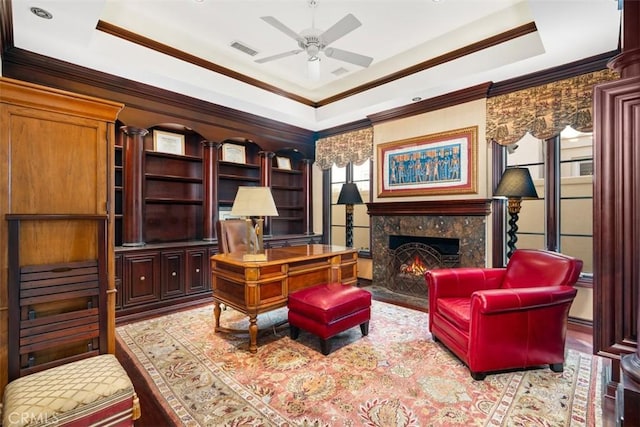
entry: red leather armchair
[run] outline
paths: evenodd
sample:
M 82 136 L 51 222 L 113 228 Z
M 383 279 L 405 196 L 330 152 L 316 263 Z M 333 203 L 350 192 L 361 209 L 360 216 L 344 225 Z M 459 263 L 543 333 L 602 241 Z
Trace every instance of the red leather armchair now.
M 562 372 L 564 363 L 564 352 L 568 313 L 577 291 L 573 286 L 578 278 L 583 265 L 582 261 L 559 253 L 540 250 L 519 249 L 514 252 L 506 268 L 462 268 L 431 270 L 425 274 L 429 293 L 429 329 L 435 341 L 440 341 L 468 366 L 474 379 L 483 380 L 488 372 L 518 369 L 549 364 L 553 372 Z

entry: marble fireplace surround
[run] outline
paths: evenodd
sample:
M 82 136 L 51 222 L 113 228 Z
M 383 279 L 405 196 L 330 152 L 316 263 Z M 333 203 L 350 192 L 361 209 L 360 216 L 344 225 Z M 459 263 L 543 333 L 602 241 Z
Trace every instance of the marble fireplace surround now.
M 467 199 L 463 200 L 451 200 L 404 202 L 381 202 L 367 203 L 368 213 L 371 217 L 372 251 L 372 285 L 384 287 L 387 275 L 385 269 L 389 264 L 389 236 L 394 235 L 447 238 L 459 239 L 460 249 L 460 267 L 481 267 L 486 265 L 486 222 L 491 210 L 491 201 L 484 199 Z

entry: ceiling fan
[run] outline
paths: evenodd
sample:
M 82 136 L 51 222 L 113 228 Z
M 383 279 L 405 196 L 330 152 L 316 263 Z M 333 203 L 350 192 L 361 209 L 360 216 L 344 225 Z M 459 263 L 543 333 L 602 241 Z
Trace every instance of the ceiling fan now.
M 332 47 L 329 47 L 330 44 L 354 30 L 363 24 L 352 14 L 349 13 L 331 27 L 325 31 L 315 28 L 315 16 L 312 16 L 312 24 L 311 28 L 303 30 L 298 34 L 273 16 L 264 16 L 260 18 L 296 41 L 299 48 L 256 60 L 257 63 L 263 63 L 306 52 L 310 63 L 319 61 L 319 53 L 323 51 L 325 56 L 353 64 L 363 67 L 368 67 L 373 60 L 373 58 L 356 53 Z M 317 0 L 309 0 L 308 3 L 313 10 L 317 5 Z

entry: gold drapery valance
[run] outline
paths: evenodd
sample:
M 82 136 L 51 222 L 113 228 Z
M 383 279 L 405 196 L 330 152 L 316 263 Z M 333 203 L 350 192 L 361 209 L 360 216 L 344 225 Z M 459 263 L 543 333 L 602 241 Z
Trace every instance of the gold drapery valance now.
M 494 141 L 502 145 L 508 145 L 517 142 L 528 132 L 537 139 L 548 139 L 557 135 L 568 125 L 581 132 L 591 132 L 593 127 L 592 116 L 592 108 L 593 86 L 603 82 L 619 79 L 618 73 L 610 70 L 602 70 L 522 90 L 487 99 L 487 126 L 486 131 L 487 141 Z
M 344 167 L 350 162 L 358 165 L 373 157 L 373 128 L 366 128 L 354 131 L 319 139 L 316 142 L 316 164 L 323 170 L 330 169 L 334 163 L 337 167 Z

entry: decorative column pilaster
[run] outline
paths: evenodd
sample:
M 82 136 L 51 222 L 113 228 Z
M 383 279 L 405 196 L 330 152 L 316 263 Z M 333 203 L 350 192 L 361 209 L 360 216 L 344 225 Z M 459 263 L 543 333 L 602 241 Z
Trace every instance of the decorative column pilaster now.
M 202 143 L 203 175 L 203 240 L 208 241 L 213 241 L 216 236 L 216 229 L 215 225 L 218 219 L 218 211 L 217 207 L 218 201 L 218 188 L 217 184 L 219 151 L 222 144 L 212 141 L 204 140 Z
M 594 351 L 598 354 L 611 359 L 611 369 L 605 391 L 605 398 L 616 399 L 616 421 L 623 421 L 624 425 L 640 425 L 640 353 L 639 342 L 640 320 L 640 266 L 637 261 L 640 250 L 640 201 L 637 196 L 640 192 L 640 135 L 637 131 L 640 127 L 640 49 L 640 3 L 635 0 L 624 0 L 623 5 L 621 41 L 622 52 L 608 63 L 608 67 L 621 75 L 619 80 L 594 86 L 594 176 L 599 177 L 594 183 L 594 231 L 593 235 L 594 285 Z
M 126 135 L 123 141 L 123 149 L 124 163 L 123 178 L 125 190 L 123 196 L 123 238 L 122 246 L 142 246 L 145 244 L 143 236 L 143 220 L 144 198 L 143 190 L 144 178 L 144 136 L 148 134 L 148 130 L 146 129 L 129 126 L 124 126 L 119 129 Z
M 303 193 L 303 198 L 302 202 L 304 207 L 303 212 L 303 229 L 304 234 L 309 235 L 313 234 L 313 201 L 311 197 L 312 191 L 312 168 L 313 160 L 309 159 L 302 159 Z
M 272 160 L 275 156 L 275 152 L 265 151 L 259 151 L 261 171 L 260 181 L 260 185 L 266 187 L 271 187 L 272 183 Z M 264 227 L 263 236 L 271 236 L 271 225 L 272 221 L 271 217 L 264 217 Z

